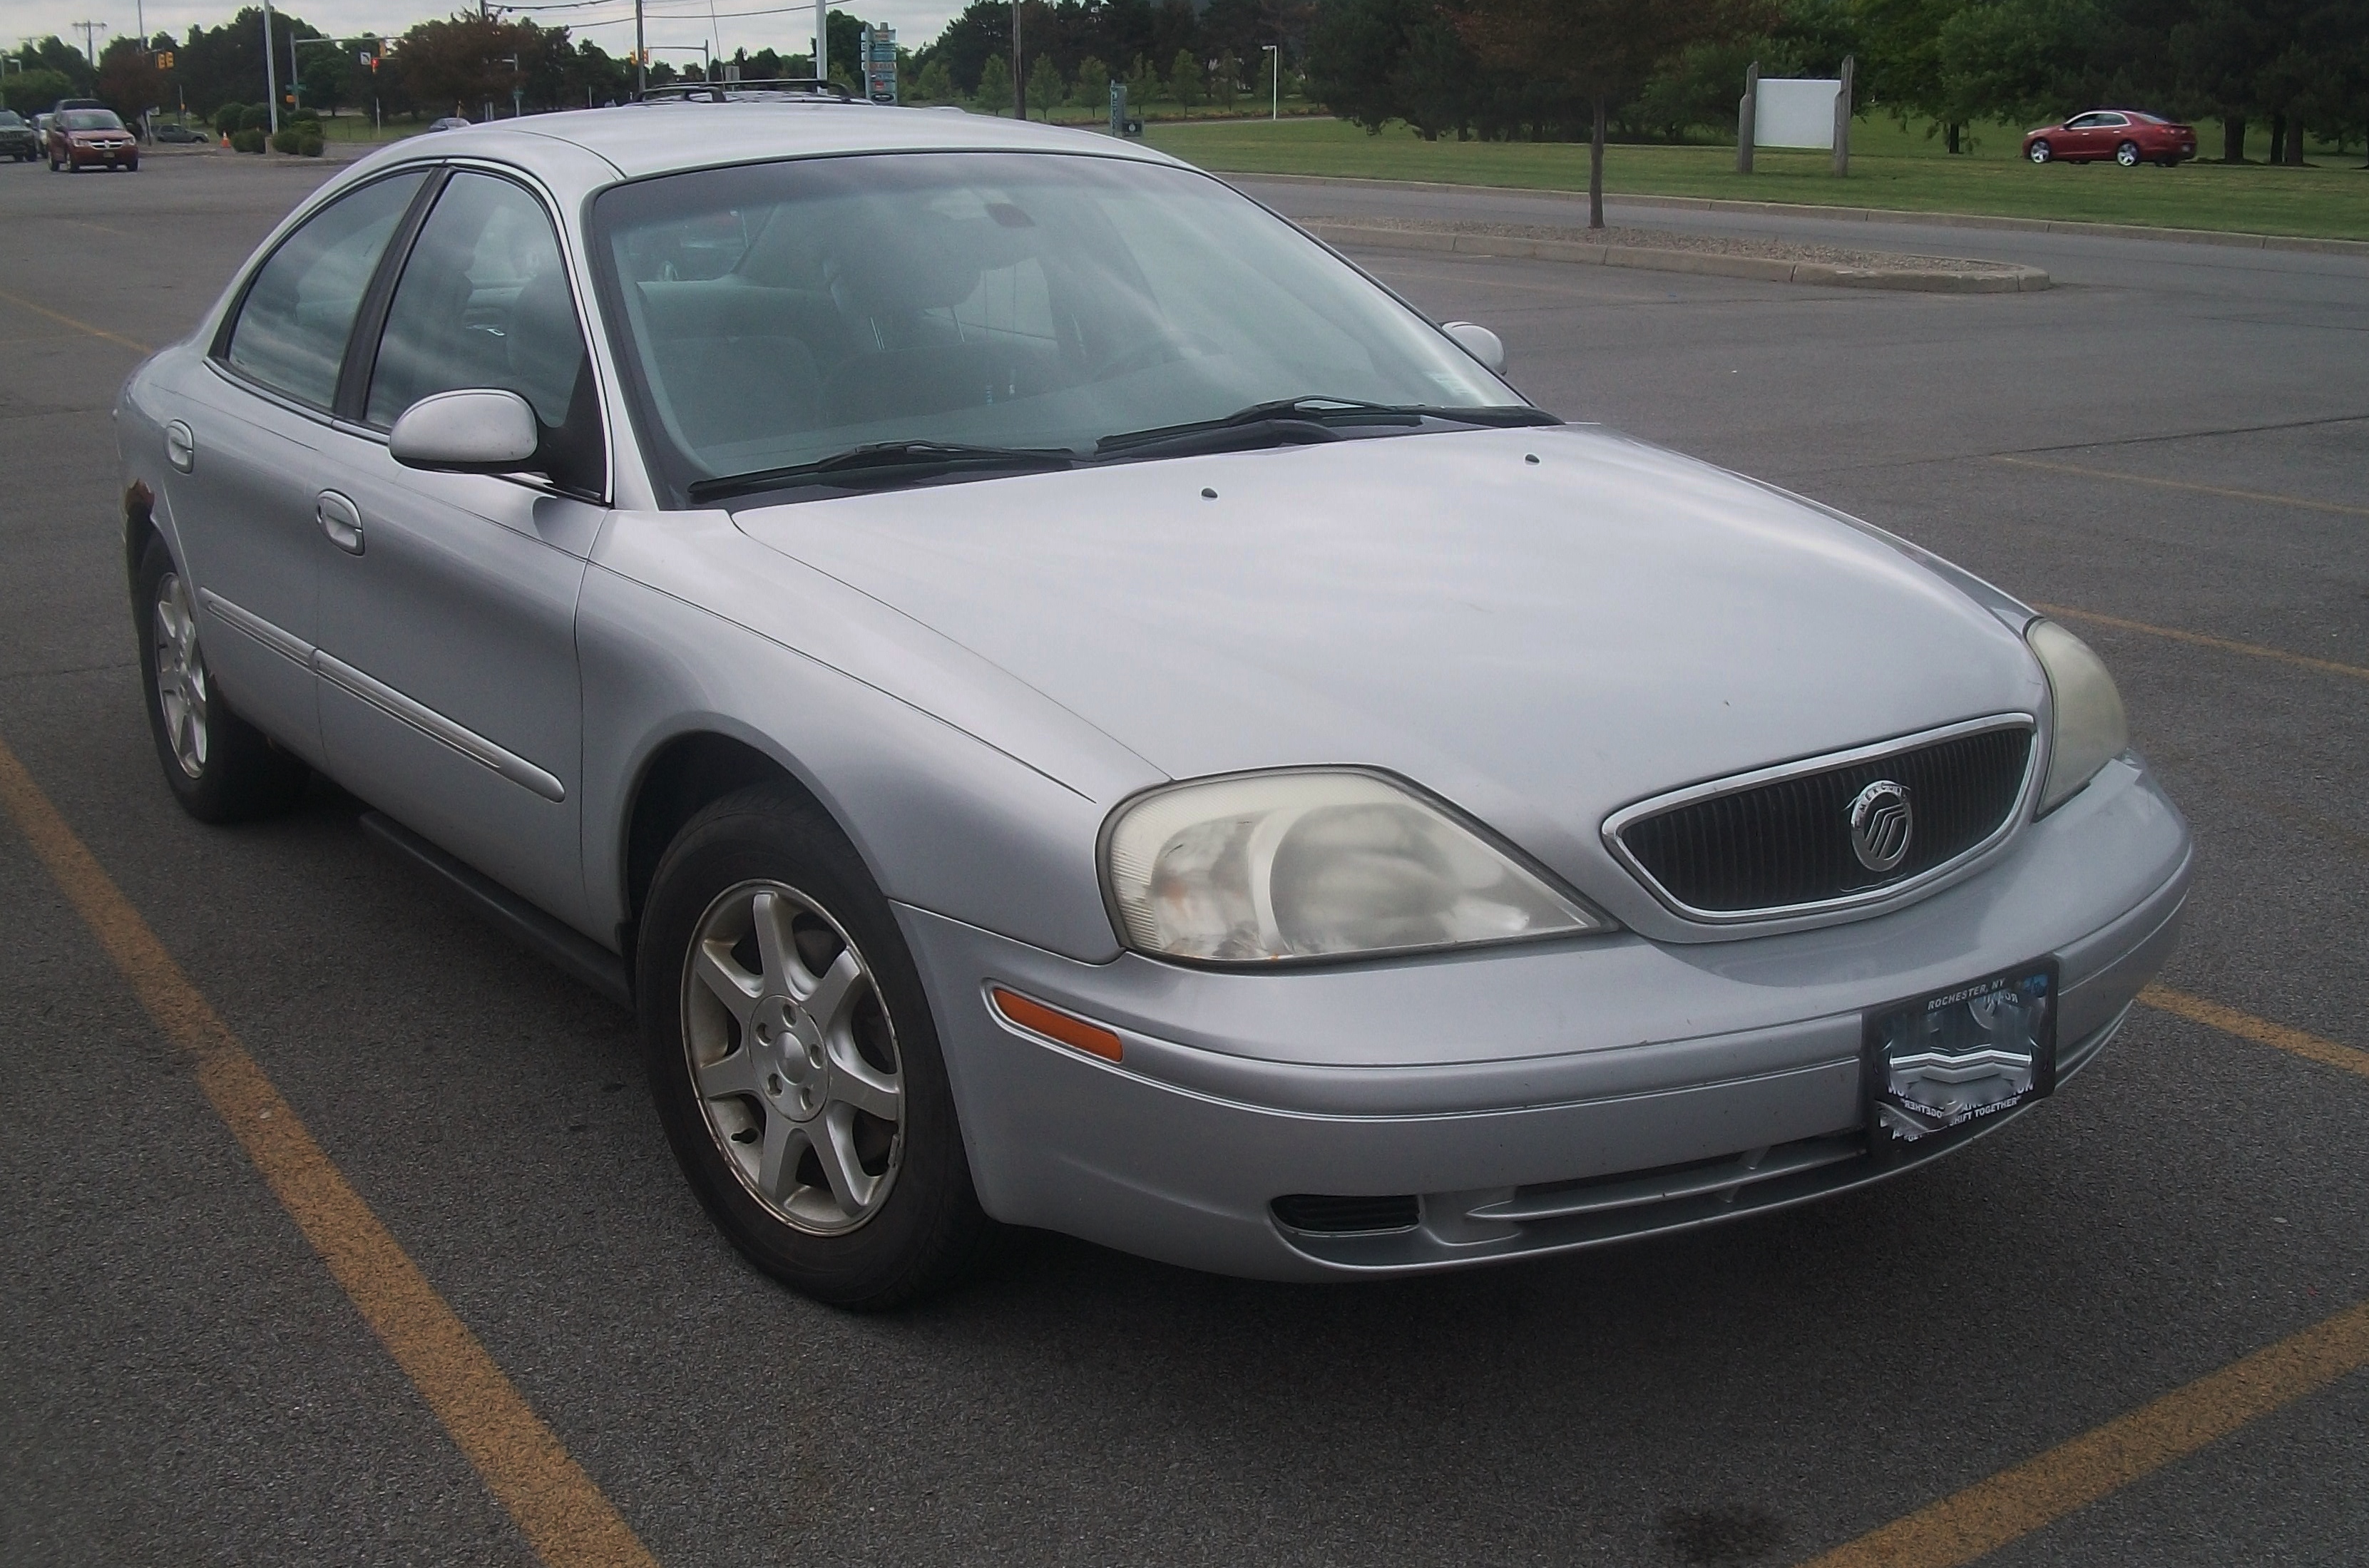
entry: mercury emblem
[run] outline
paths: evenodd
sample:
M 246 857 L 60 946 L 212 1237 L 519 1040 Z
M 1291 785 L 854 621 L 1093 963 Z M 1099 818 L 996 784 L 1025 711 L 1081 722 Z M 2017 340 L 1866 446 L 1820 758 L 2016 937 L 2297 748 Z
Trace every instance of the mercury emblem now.
M 1913 837 L 1914 820 L 1908 788 L 1893 780 L 1880 780 L 1866 786 L 1850 803 L 1848 815 L 1852 847 L 1859 862 L 1871 872 L 1892 872 L 1905 858 Z

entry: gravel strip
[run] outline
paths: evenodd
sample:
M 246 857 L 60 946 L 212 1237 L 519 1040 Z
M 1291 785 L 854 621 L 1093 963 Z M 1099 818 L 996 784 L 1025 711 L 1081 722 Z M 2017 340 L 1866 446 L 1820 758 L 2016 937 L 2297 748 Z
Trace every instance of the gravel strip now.
M 1631 227 L 1585 228 L 1390 218 L 1361 214 L 1312 220 L 1319 223 L 1349 224 L 1368 228 L 1528 239 L 1743 257 L 1870 269 L 1909 269 L 1924 271 L 1986 273 L 2012 270 L 2008 264 L 1976 259 L 1856 249 L 1759 237 L 1722 235 Z

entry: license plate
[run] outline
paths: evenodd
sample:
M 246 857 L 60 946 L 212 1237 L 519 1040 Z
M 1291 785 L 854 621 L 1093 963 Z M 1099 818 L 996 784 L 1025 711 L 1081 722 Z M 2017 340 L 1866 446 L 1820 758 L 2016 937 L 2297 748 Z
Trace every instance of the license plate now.
M 1873 1150 L 1894 1149 L 1986 1120 L 2054 1092 L 2056 1073 L 2057 969 L 2054 961 L 2039 961 L 1868 1013 L 1863 1038 L 1870 1137 Z

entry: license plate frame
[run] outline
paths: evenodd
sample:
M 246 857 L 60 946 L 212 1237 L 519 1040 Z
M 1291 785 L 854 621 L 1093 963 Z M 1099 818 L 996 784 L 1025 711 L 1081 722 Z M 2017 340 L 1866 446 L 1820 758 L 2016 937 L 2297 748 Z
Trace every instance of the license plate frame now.
M 1867 1010 L 1862 1015 L 1862 1100 L 1870 1152 L 1879 1159 L 1901 1157 L 1972 1136 L 1982 1127 L 2054 1092 L 2057 1074 L 2057 1023 L 2061 1001 L 2060 967 L 2052 956 L 2014 966 L 1963 983 Z

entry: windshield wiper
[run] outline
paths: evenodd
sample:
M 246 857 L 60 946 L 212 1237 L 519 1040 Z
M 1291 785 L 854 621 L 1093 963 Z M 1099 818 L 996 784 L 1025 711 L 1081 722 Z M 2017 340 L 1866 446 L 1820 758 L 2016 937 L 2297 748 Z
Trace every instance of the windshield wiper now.
M 1072 466 L 1077 455 L 1068 448 L 1011 448 L 923 441 L 906 441 L 863 444 L 809 463 L 693 481 L 686 489 L 691 500 L 704 501 L 807 484 L 822 484 L 841 488 L 867 488 L 906 484 L 956 472 L 1027 471 L 1061 469 Z
M 1340 429 L 1366 426 L 1419 427 L 1427 420 L 1498 427 L 1561 424 L 1557 418 L 1533 406 L 1456 407 L 1386 404 L 1325 395 L 1305 395 L 1254 404 L 1219 418 L 1120 433 L 1102 439 L 1094 447 L 1096 457 L 1148 455 L 1150 451 L 1221 449 L 1262 439 L 1286 442 L 1311 442 L 1341 439 Z

